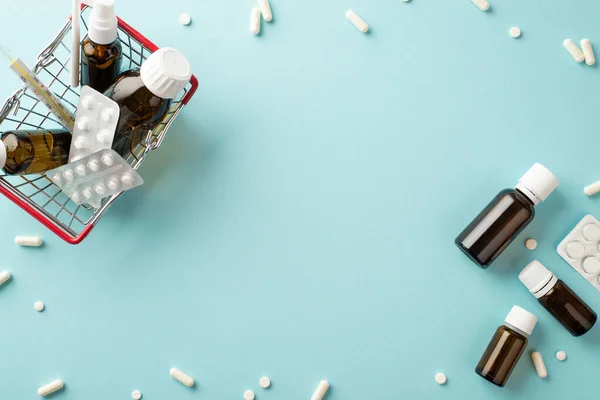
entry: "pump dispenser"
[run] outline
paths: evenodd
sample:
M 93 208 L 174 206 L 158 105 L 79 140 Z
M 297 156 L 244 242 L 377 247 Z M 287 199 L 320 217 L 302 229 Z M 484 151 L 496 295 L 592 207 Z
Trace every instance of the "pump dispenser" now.
M 88 85 L 94 89 L 102 93 L 112 84 L 121 71 L 122 57 L 122 48 L 117 31 L 117 21 L 114 4 L 114 0 L 87 0 L 84 2 L 93 7 L 88 20 L 88 33 L 81 43 L 81 81 L 83 85 Z

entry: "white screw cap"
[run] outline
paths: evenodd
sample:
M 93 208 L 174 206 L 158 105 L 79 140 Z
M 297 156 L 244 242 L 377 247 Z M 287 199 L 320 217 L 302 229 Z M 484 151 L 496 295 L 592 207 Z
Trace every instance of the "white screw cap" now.
M 559 185 L 559 181 L 554 174 L 540 163 L 535 163 L 520 179 L 515 188 L 522 192 L 535 204 L 537 204 L 545 200 Z
M 534 260 L 524 268 L 521 272 L 518 277 L 521 282 L 528 288 L 531 293 L 536 294 L 546 286 L 548 285 L 554 276 L 554 274 L 538 261 Z
M 143 63 L 140 71 L 140 75 L 143 83 L 152 93 L 161 98 L 170 99 L 174 98 L 186 85 L 191 77 L 191 67 L 186 57 L 176 49 L 166 47 L 158 50 L 149 56 L 147 60 Z
M 526 310 L 516 305 L 515 304 L 505 319 L 506 323 L 518 329 L 528 335 L 531 334 L 537 322 L 537 317 L 533 314 Z

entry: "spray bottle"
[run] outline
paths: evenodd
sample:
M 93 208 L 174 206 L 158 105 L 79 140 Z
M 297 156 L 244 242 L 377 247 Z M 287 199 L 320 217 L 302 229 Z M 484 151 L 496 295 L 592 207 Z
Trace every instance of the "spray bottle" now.
M 117 31 L 117 20 L 114 5 L 114 0 L 84 0 L 92 9 L 88 21 L 88 33 L 81 43 L 81 84 L 89 86 L 102 93 L 112 84 L 121 71 L 122 57 L 122 48 Z M 74 41 L 79 39 L 79 29 L 74 29 Z M 74 11 L 79 5 L 81 0 L 74 0 Z M 73 25 L 79 22 L 74 19 L 79 17 L 73 14 Z

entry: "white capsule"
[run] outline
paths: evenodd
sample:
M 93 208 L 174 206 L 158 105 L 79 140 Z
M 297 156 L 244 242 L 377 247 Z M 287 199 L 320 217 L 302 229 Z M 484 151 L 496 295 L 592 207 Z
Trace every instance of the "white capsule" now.
M 170 371 L 170 375 L 176 380 L 188 387 L 190 387 L 194 386 L 194 380 L 191 376 L 176 368 L 171 368 Z
M 115 110 L 112 108 L 108 108 L 102 111 L 102 118 L 105 122 L 109 122 L 113 121 L 116 115 Z
M 64 176 L 67 182 L 69 182 L 73 181 L 74 177 L 73 171 L 71 170 L 65 170 L 63 173 Z
M 104 164 L 108 166 L 112 166 L 114 163 L 114 159 L 110 154 L 106 154 L 102 156 L 101 159 Z
M 584 194 L 588 196 L 591 196 L 599 192 L 600 192 L 600 181 L 598 181 L 589 185 L 584 188 Z
M 270 378 L 266 377 L 261 377 L 259 381 L 259 385 L 263 388 L 269 388 L 271 384 L 271 382 Z
M 531 356 L 537 373 L 540 378 L 546 378 L 548 374 L 547 375 L 547 370 L 544 361 L 540 352 L 534 351 L 536 352 L 532 352 Z
M 252 390 L 248 390 L 244 393 L 243 398 L 244 396 L 244 400 L 253 400 L 255 399 L 255 395 L 253 391 Z
M 38 312 L 40 312 L 44 310 L 45 308 L 44 302 L 38 301 L 34 303 L 34 309 Z
M 186 13 L 182 13 L 181 15 L 180 13 L 179 20 L 180 24 L 188 26 L 191 22 L 191 17 L 190 15 Z
M 251 33 L 256 35 L 260 33 L 260 27 L 261 13 L 260 9 L 261 8 L 255 7 L 251 9 L 250 26 L 250 31 Z
M 96 172 L 98 171 L 100 166 L 96 160 L 90 160 L 87 165 L 90 170 L 94 172 Z
M 50 383 L 39 388 L 37 392 L 39 396 L 46 396 L 59 390 L 63 388 L 64 384 L 62 380 L 58 379 L 57 380 L 50 382 Z
M 269 0 L 259 0 L 259 5 L 263 19 L 268 22 L 272 20 L 272 13 L 270 5 Z
M 119 186 L 119 183 L 117 179 L 110 179 L 107 184 L 108 188 L 113 191 L 117 190 Z
M 75 173 L 80 176 L 85 176 L 87 171 L 84 165 L 77 165 L 79 166 L 75 167 Z
M 443 385 L 447 382 L 447 378 L 445 374 L 441 373 L 437 373 L 435 376 L 435 380 L 437 384 L 442 385 Z
M 595 57 L 592 45 L 589 39 L 585 38 L 586 39 L 582 39 L 580 43 L 582 51 L 584 55 L 586 63 L 589 67 L 595 64 Z
M 102 143 L 106 143 L 108 142 L 110 138 L 110 134 L 109 130 L 103 129 L 101 130 L 100 130 L 96 136 L 97 141 Z
M 347 19 L 359 30 L 364 33 L 366 33 L 367 32 L 369 28 L 367 23 L 359 16 L 353 11 L 349 9 L 346 13 L 346 15 Z
M 327 391 L 329 387 L 329 382 L 326 380 L 322 380 L 313 394 L 311 398 L 311 400 L 322 400 Z
M 521 30 L 519 27 L 515 26 L 511 28 L 510 27 L 509 33 L 512 38 L 517 38 L 521 36 Z
M 563 351 L 558 351 L 556 354 L 556 358 L 560 361 L 565 361 L 567 357 L 566 353 Z
M 38 247 L 42 245 L 42 240 L 40 237 L 30 236 L 18 236 L 14 238 L 17 245 L 23 246 L 34 247 Z
M 82 191 L 84 198 L 88 200 L 92 198 L 93 194 L 92 190 L 90 188 L 86 188 Z
M 4 272 L 0 272 L 0 285 L 1 285 L 8 281 L 11 277 L 11 273 L 8 271 L 2 271 Z
M 480 10 L 485 11 L 487 11 L 490 7 L 490 6 L 487 0 L 471 0 L 472 3 L 477 6 Z
M 104 185 L 100 184 L 99 184 L 94 187 L 94 190 L 98 195 L 103 196 L 106 192 L 106 188 Z
M 80 118 L 78 122 L 77 123 L 77 127 L 81 130 L 86 131 L 90 129 L 91 125 L 90 120 L 87 118 Z
M 92 96 L 86 96 L 81 99 L 81 105 L 86 109 L 93 109 L 94 107 L 94 102 Z
M 573 41 L 572 39 L 568 39 L 564 40 L 563 45 L 575 61 L 579 63 L 584 61 L 585 57 L 583 53 L 582 52 Z
M 126 173 L 122 175 L 121 181 L 126 185 L 132 185 L 134 182 L 134 178 L 130 173 Z

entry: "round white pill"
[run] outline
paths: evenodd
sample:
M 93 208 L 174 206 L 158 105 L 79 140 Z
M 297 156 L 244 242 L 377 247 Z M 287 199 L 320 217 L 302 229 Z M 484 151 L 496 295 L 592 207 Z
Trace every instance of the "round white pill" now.
M 567 357 L 566 353 L 563 351 L 558 351 L 556 354 L 556 358 L 560 361 L 565 361 Z
M 589 224 L 585 226 L 584 226 L 582 230 L 582 234 L 585 239 L 592 242 L 596 242 L 596 241 L 600 240 L 600 228 L 598 225 L 594 224 Z
M 80 175 L 81 176 L 85 176 L 86 174 L 86 169 L 84 165 L 78 165 L 75 169 L 76 174 Z
M 525 245 L 527 249 L 531 250 L 535 250 L 537 247 L 537 241 L 534 239 L 530 238 L 526 240 Z
M 86 139 L 83 137 L 78 137 L 74 142 L 74 147 L 77 149 L 82 149 L 85 147 L 86 143 Z
M 115 189 L 116 191 L 119 186 L 119 182 L 115 179 L 110 179 L 107 184 L 108 188 L 114 191 Z
M 77 122 L 77 126 L 80 130 L 87 131 L 90 127 L 90 122 L 88 118 L 79 118 L 81 119 Z
M 40 312 L 44 310 L 45 306 L 43 302 L 39 301 L 38 301 L 34 303 L 34 309 L 38 312 Z
M 72 170 L 67 170 L 63 172 L 63 174 L 65 178 L 68 182 L 72 181 L 74 179 L 74 175 Z
M 437 373 L 435 376 L 435 380 L 437 384 L 442 385 L 446 383 L 447 382 L 447 378 L 445 374 L 441 373 Z
M 108 142 L 110 137 L 110 133 L 108 130 L 104 129 L 99 131 L 96 137 L 97 141 L 104 143 Z
M 266 377 L 261 377 L 259 383 L 262 388 L 269 388 L 271 384 L 270 378 Z
M 114 160 L 112 156 L 107 154 L 103 156 L 102 157 L 101 159 L 104 164 L 108 166 L 112 166 L 114 164 Z
M 179 22 L 183 25 L 189 25 L 191 22 L 191 17 L 190 15 L 186 13 L 182 13 L 179 17 Z
M 133 400 L 140 400 L 142 397 L 142 393 L 138 390 L 134 390 L 131 395 Z
M 102 196 L 106 193 L 106 188 L 104 185 L 100 184 L 99 184 L 94 187 L 95 192 L 99 195 Z
M 82 193 L 85 198 L 88 199 L 92 198 L 93 193 L 90 188 L 85 188 Z
M 116 113 L 115 115 L 115 110 L 111 108 L 106 108 L 102 113 L 102 119 L 106 122 L 110 122 L 114 120 Z
M 587 257 L 583 260 L 582 265 L 583 270 L 588 274 L 591 275 L 596 275 L 600 273 L 600 260 L 597 258 L 593 256 L 589 257 Z
M 128 185 L 132 185 L 134 182 L 134 178 L 131 174 L 127 173 L 124 173 L 121 179 L 124 184 Z
M 520 37 L 521 35 L 521 30 L 519 27 L 515 26 L 511 28 L 510 27 L 509 33 L 511 37 L 516 38 Z
M 82 199 L 80 194 L 76 192 L 75 192 L 70 195 L 71 200 L 72 200 L 76 203 L 80 203 Z
M 90 170 L 94 172 L 97 172 L 99 169 L 99 165 L 97 161 L 93 160 L 91 160 L 87 165 Z
M 85 96 L 85 97 L 81 99 L 81 105 L 86 109 L 93 109 L 94 105 L 94 102 L 92 96 Z
M 54 175 L 51 179 L 57 184 L 60 184 L 62 179 L 61 180 L 61 175 L 59 174 Z
M 248 391 L 244 392 L 244 400 L 254 400 L 255 396 L 254 392 L 251 390 L 246 390 Z
M 582 243 L 574 241 L 567 244 L 566 248 L 566 252 L 569 257 L 573 259 L 578 259 L 584 256 L 585 252 L 585 248 Z

